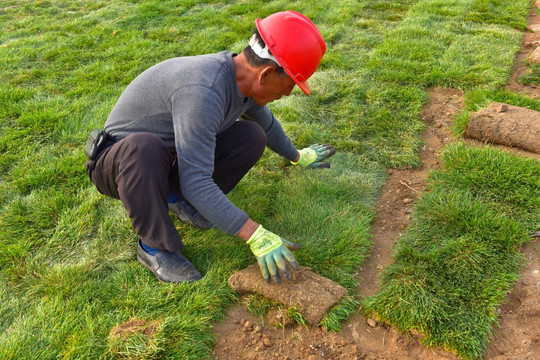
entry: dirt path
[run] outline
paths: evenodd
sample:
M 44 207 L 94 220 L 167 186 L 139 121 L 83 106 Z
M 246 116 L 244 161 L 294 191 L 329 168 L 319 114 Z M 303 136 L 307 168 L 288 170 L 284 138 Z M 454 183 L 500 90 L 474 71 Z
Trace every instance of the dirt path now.
M 535 85 L 524 85 L 519 83 L 518 80 L 522 75 L 526 73 L 529 68 L 527 62 L 528 58 L 532 53 L 540 44 L 540 37 L 538 33 L 533 30 L 538 26 L 540 26 L 540 17 L 535 9 L 540 7 L 540 1 L 537 1 L 535 6 L 531 6 L 527 22 L 529 30 L 524 32 L 521 51 L 516 56 L 513 73 L 511 75 L 507 87 L 511 91 L 517 93 L 523 93 L 534 98 L 540 98 L 540 88 Z
M 268 324 L 262 324 L 261 319 L 250 316 L 243 305 L 237 304 L 229 310 L 227 320 L 217 325 L 214 330 L 217 338 L 214 354 L 217 359 L 290 359 L 396 360 L 427 360 L 458 359 L 458 357 L 441 349 L 427 349 L 413 336 L 400 333 L 388 326 L 372 322 L 360 315 L 353 316 L 344 324 L 341 333 L 326 332 L 317 327 L 290 326 L 280 329 Z M 433 88 L 429 92 L 429 101 L 424 107 L 422 116 L 428 126 L 424 134 L 425 146 L 420 150 L 421 167 L 410 170 L 395 169 L 389 170 L 389 179 L 381 194 L 373 227 L 374 248 L 372 254 L 358 273 L 359 284 L 357 292 L 360 299 L 378 292 L 378 279 L 382 270 L 391 263 L 391 248 L 409 224 L 412 205 L 421 193 L 430 170 L 438 168 L 439 150 L 453 139 L 448 129 L 454 117 L 463 107 L 463 93 L 454 89 Z M 540 359 L 540 242 L 536 241 L 524 247 L 523 252 L 528 261 L 522 272 L 522 276 L 508 297 L 508 302 L 499 309 L 500 325 L 495 329 L 496 335 L 489 347 L 486 360 L 525 360 Z M 516 67 L 508 86 L 511 91 L 525 93 L 536 98 L 540 98 L 540 88 L 520 85 L 516 80 L 526 71 L 526 60 L 535 47 L 526 45 L 540 39 L 537 33 L 525 33 L 523 50 L 516 57 Z M 528 24 L 540 24 L 540 17 L 532 10 Z M 536 157 L 540 156 L 514 149 L 507 149 L 520 155 Z M 477 142 L 471 141 L 471 145 L 482 145 Z

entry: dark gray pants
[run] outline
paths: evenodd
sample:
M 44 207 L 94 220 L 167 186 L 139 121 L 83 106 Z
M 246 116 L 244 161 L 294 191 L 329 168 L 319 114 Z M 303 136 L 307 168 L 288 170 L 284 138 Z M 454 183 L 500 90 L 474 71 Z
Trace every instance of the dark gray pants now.
M 96 160 L 87 162 L 86 167 L 91 180 L 102 194 L 121 200 L 131 219 L 134 228 L 140 239 L 150 247 L 171 251 L 181 250 L 183 246 L 181 239 L 168 212 L 167 194 L 171 191 L 182 198 L 179 182 L 179 171 L 175 156 L 160 138 L 148 133 L 134 133 L 109 146 Z M 266 143 L 266 136 L 262 128 L 256 123 L 249 121 L 239 121 L 216 137 L 215 164 L 213 178 L 218 187 L 226 194 L 234 188 L 243 177 L 255 164 L 263 154 Z

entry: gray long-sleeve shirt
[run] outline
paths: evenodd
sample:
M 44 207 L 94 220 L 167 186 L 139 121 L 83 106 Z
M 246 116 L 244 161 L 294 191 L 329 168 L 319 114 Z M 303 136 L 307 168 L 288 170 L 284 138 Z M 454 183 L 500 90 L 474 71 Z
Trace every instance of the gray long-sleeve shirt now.
M 124 90 L 106 121 L 105 130 L 114 137 L 121 138 L 137 132 L 147 132 L 159 136 L 178 156 L 178 164 L 181 190 L 184 196 L 203 216 L 219 228 L 229 234 L 236 235 L 248 219 L 248 215 L 233 204 L 219 188 L 212 179 L 216 141 L 216 136 L 229 127 L 240 118 L 252 120 L 260 124 L 266 133 L 268 148 L 291 161 L 297 156 L 297 151 L 279 123 L 268 108 L 259 106 L 252 99 L 242 95 L 237 84 L 232 52 L 222 52 L 217 54 L 175 58 L 164 61 L 143 72 Z

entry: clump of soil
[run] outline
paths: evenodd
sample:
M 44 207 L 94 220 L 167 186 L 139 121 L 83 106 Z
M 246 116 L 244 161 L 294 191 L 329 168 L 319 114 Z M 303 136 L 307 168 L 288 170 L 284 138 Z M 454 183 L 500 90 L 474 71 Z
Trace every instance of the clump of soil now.
M 285 305 L 287 308 L 292 307 L 296 308 L 304 317 L 307 322 L 312 325 L 318 325 L 323 317 L 330 308 L 338 303 L 341 298 L 347 294 L 347 290 L 345 288 L 331 280 L 313 272 L 306 268 L 303 268 L 298 271 L 293 271 L 291 280 L 282 282 L 280 284 L 268 283 L 261 277 L 258 264 L 252 264 L 245 269 L 232 274 L 228 282 L 233 289 L 242 294 L 257 293 L 267 298 L 275 300 Z

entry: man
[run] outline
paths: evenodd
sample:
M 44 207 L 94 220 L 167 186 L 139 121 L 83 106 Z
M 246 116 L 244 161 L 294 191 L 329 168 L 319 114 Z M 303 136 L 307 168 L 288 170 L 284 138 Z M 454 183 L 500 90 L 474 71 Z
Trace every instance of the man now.
M 298 249 L 300 245 L 292 243 L 265 229 L 232 203 L 226 196 L 262 156 L 265 146 L 296 164 L 306 167 L 328 167 L 321 161 L 336 152 L 332 147 L 318 144 L 299 151 L 293 145 L 272 113 L 265 105 L 291 93 L 296 84 L 306 93 L 310 92 L 307 80 L 317 68 L 326 48 L 320 32 L 308 18 L 296 11 L 278 12 L 256 22 L 256 28 L 249 44 L 239 56 L 231 52 L 169 59 L 143 72 L 125 89 L 106 121 L 101 143 L 88 139 L 97 155 L 91 154 L 86 165 L 89 176 L 101 193 L 121 200 L 139 237 L 137 259 L 160 280 L 166 282 L 197 281 L 202 275 L 181 253 L 182 241 L 169 215 L 169 210 L 186 223 L 203 228 L 215 226 L 229 234 L 236 235 L 246 241 L 257 258 L 265 281 L 281 282 L 281 275 L 290 280 L 288 265 L 298 270 L 298 263 L 289 249 Z

